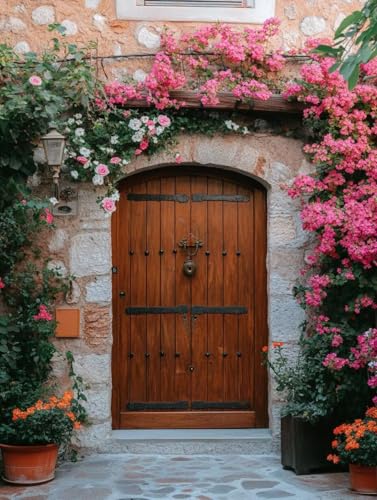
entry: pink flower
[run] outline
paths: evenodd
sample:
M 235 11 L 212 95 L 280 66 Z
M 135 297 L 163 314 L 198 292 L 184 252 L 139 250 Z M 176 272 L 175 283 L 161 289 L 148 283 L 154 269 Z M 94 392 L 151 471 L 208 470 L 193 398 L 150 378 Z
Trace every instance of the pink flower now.
M 39 311 L 35 316 L 34 314 L 33 319 L 37 321 L 41 320 L 46 321 L 50 321 L 53 319 L 52 315 L 48 312 L 47 308 L 45 305 L 41 304 L 39 307 Z
M 140 149 L 136 149 L 135 152 L 136 157 L 137 156 L 141 154 L 142 154 L 143 151 Z
M 3 283 L 1 276 L 0 278 L 0 289 L 6 288 L 5 287 L 4 281 Z
M 159 115 L 157 118 L 158 123 L 163 127 L 169 127 L 171 125 L 171 121 L 169 117 L 165 115 Z
M 175 163 L 179 164 L 182 163 L 183 159 L 181 155 L 178 152 L 175 156 Z
M 119 164 L 121 162 L 121 158 L 119 157 L 114 156 L 114 157 L 111 158 L 110 161 L 111 164 Z
M 20 201 L 21 205 L 26 206 L 27 205 L 27 201 L 24 199 L 23 199 Z
M 109 174 L 109 170 L 107 166 L 108 165 L 103 164 L 99 164 L 95 169 L 96 174 L 97 174 L 103 177 Z
M 147 149 L 149 145 L 149 144 L 148 140 L 144 139 L 140 142 L 139 147 L 142 151 L 143 151 Z
M 106 197 L 102 200 L 101 205 L 105 212 L 109 213 L 113 213 L 116 209 L 116 205 L 115 201 L 112 198 Z
M 44 213 L 41 213 L 40 218 L 40 220 L 44 221 L 48 224 L 52 224 L 54 219 L 53 215 L 52 214 L 48 208 L 45 208 L 44 211 Z
M 77 161 L 82 164 L 84 165 L 85 164 L 89 161 L 88 160 L 86 157 L 82 156 L 78 156 L 77 158 L 76 156 L 76 161 Z
M 28 80 L 31 85 L 36 86 L 41 86 L 42 82 L 42 80 L 39 76 L 35 75 L 32 75 Z

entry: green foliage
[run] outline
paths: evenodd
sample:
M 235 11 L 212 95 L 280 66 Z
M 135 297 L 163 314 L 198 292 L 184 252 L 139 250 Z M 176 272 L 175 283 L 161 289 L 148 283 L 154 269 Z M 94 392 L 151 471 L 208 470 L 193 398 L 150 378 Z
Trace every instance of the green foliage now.
M 332 46 L 326 45 L 321 45 L 317 47 L 316 51 L 328 56 L 337 58 L 338 62 L 333 66 L 333 70 L 339 69 L 340 72 L 348 82 L 349 89 L 353 89 L 358 81 L 360 73 L 360 65 L 369 61 L 377 56 L 377 0 L 368 0 L 360 11 L 355 11 L 345 18 L 341 23 L 337 29 L 334 36 L 334 43 Z M 355 48 L 357 49 L 353 54 L 352 50 Z
M 47 49 L 41 56 L 31 52 L 22 59 L 7 45 L 0 43 L 0 210 L 7 206 L 23 186 L 27 177 L 36 172 L 36 165 L 33 159 L 33 152 L 36 142 L 48 129 L 50 123 L 58 120 L 61 115 L 79 109 L 87 109 L 96 92 L 96 81 L 93 67 L 85 57 L 92 46 L 81 49 L 74 44 L 62 43 L 54 37 L 52 47 Z M 41 85 L 33 85 L 29 80 L 31 76 L 38 76 L 41 80 Z
M 1 441 L 4 443 L 25 445 L 30 444 L 47 444 L 54 443 L 59 445 L 67 443 L 71 438 L 73 430 L 73 421 L 68 417 L 64 411 L 58 408 L 48 410 L 41 410 L 37 411 L 25 419 L 20 419 L 10 425 L 6 425 L 0 426 L 0 431 Z
M 314 422 L 320 418 L 329 415 L 344 419 L 355 418 L 360 412 L 360 408 L 364 408 L 366 401 L 370 400 L 370 395 L 366 385 L 364 372 L 354 372 L 350 368 L 337 372 L 330 371 L 323 364 L 323 360 L 330 349 L 331 339 L 326 335 L 317 334 L 311 336 L 303 335 L 300 340 L 298 348 L 298 354 L 293 358 L 288 355 L 288 346 L 283 347 L 277 346 L 269 353 L 264 353 L 264 361 L 270 369 L 276 382 L 276 390 L 283 393 L 286 401 L 282 409 L 282 416 L 289 415 L 300 417 L 307 421 Z M 355 387 L 359 388 L 355 392 Z

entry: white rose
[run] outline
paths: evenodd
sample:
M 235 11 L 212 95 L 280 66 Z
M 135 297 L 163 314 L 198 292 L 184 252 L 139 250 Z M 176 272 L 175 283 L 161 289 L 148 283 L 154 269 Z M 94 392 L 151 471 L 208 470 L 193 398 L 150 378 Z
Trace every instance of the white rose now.
M 226 127 L 230 130 L 232 130 L 232 125 L 234 123 L 230 120 L 226 120 L 224 123 Z
M 53 197 L 49 198 L 50 203 L 53 205 L 53 206 L 57 204 L 58 202 L 57 198 Z
M 93 184 L 99 186 L 104 184 L 104 177 L 97 174 L 93 176 L 92 181 Z
M 129 161 L 125 159 L 123 159 L 122 162 L 123 165 L 128 165 L 129 163 Z
M 90 156 L 91 152 L 91 150 L 85 147 L 81 147 L 80 150 L 79 149 L 81 155 L 87 158 Z
M 147 116 L 142 116 L 141 119 L 142 123 L 146 124 L 149 120 L 149 117 Z
M 79 176 L 78 171 L 74 170 L 73 169 L 70 173 L 73 179 L 78 179 Z
M 77 137 L 81 137 L 85 135 L 85 130 L 82 128 L 78 128 L 75 130 L 75 134 Z
M 157 126 L 156 128 L 156 132 L 157 136 L 161 135 L 164 131 L 164 127 L 160 126 Z
M 250 133 L 250 132 L 246 126 L 245 125 L 242 129 L 242 133 L 245 135 Z
M 82 114 L 78 113 L 74 115 L 74 117 L 76 120 L 80 120 L 82 118 Z
M 76 121 L 72 118 L 69 118 L 67 121 L 68 125 L 73 125 L 75 122 Z
M 131 129 L 136 131 L 139 130 L 142 125 L 142 123 L 139 119 L 135 118 L 134 118 L 130 120 L 128 125 Z
M 120 195 L 119 190 L 118 192 L 117 190 L 113 192 L 111 196 L 111 200 L 112 199 L 115 201 L 119 201 L 120 197 Z
M 142 130 L 137 130 L 139 131 L 135 132 L 131 138 L 133 142 L 139 142 L 143 139 L 144 133 Z
M 152 137 L 151 139 L 154 144 L 157 144 L 158 142 L 158 141 L 157 137 L 153 136 Z
M 113 144 L 113 145 L 118 143 L 118 139 L 119 139 L 117 135 L 113 135 L 115 136 L 111 136 L 110 139 L 110 143 Z

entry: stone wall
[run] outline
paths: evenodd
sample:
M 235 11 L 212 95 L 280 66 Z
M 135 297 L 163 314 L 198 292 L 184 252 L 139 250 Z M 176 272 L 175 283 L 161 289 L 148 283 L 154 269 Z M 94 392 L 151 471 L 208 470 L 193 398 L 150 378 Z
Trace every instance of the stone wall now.
M 194 29 L 198 24 L 174 22 L 167 23 L 159 22 L 124 21 L 116 19 L 115 0 L 8 0 L 2 2 L 0 14 L 0 41 L 10 43 L 20 54 L 29 50 L 38 51 L 44 48 L 51 38 L 51 34 L 47 30 L 47 25 L 54 22 L 60 22 L 66 29 L 67 40 L 74 42 L 86 42 L 94 40 L 98 42 L 98 54 L 103 55 L 117 55 L 133 53 L 155 52 L 159 46 L 159 34 L 165 23 L 177 32 L 181 32 Z M 301 47 L 308 37 L 325 37 L 333 35 L 334 30 L 345 16 L 362 5 L 365 0 L 276 0 L 276 16 L 282 20 L 281 36 L 276 40 L 276 45 L 287 50 Z M 138 79 L 143 77 L 143 68 L 136 65 L 121 70 L 109 62 L 106 72 L 110 77 L 118 77 L 126 73 Z
M 88 409 L 93 425 L 80 433 L 81 446 L 99 450 L 111 450 L 111 356 L 112 334 L 111 285 L 111 224 L 98 207 L 96 201 L 98 194 L 92 186 L 79 185 L 79 211 L 77 217 L 61 217 L 56 219 L 58 228 L 49 244 L 53 265 L 77 277 L 67 307 L 79 307 L 81 312 L 81 333 L 78 339 L 56 339 L 60 348 L 72 350 L 76 360 L 75 368 L 88 385 Z M 306 171 L 308 167 L 303 158 L 300 141 L 264 134 L 244 137 L 182 138 L 178 148 L 183 158 L 209 168 L 213 165 L 235 170 L 254 177 L 268 187 L 268 272 L 270 340 L 283 341 L 294 347 L 298 336 L 298 327 L 304 315 L 291 296 L 291 289 L 301 267 L 307 244 L 298 215 L 298 206 L 290 200 L 280 186 L 293 179 L 298 172 Z M 44 48 L 51 37 L 46 25 L 57 21 L 67 28 L 67 40 L 74 42 L 98 41 L 98 54 L 111 55 L 155 52 L 159 46 L 159 36 L 163 23 L 121 21 L 116 19 L 114 0 L 9 0 L 2 3 L 0 15 L 0 41 L 10 43 L 19 54 L 31 50 L 38 51 Z M 276 14 L 282 21 L 282 32 L 276 44 L 286 49 L 300 48 L 309 36 L 332 36 L 334 29 L 347 14 L 362 5 L 362 0 L 276 0 Z M 272 386 L 269 392 L 270 426 L 277 444 L 279 431 L 279 398 Z M 126 74 L 138 79 L 143 78 L 143 66 L 138 63 L 120 69 L 107 61 L 105 70 L 110 78 Z M 148 160 L 142 157 L 130 164 L 128 174 L 168 163 L 172 160 L 161 155 Z M 194 29 L 194 25 L 188 23 L 166 23 L 178 32 Z M 56 374 L 62 378 L 61 363 L 56 362 Z
M 70 307 L 79 307 L 81 311 L 81 336 L 76 339 L 57 339 L 59 349 L 70 349 L 76 358 L 75 369 L 88 385 L 88 409 L 93 425 L 80 433 L 80 446 L 100 450 L 111 450 L 111 342 L 112 338 L 111 297 L 111 230 L 110 219 L 105 216 L 96 202 L 99 191 L 88 185 L 79 185 L 78 217 L 56 217 L 57 230 L 49 243 L 53 264 L 78 277 L 70 301 Z M 307 171 L 308 167 L 301 150 L 301 141 L 266 134 L 253 136 L 182 137 L 178 146 L 184 161 L 208 168 L 217 166 L 253 177 L 268 189 L 268 285 L 269 305 L 268 322 L 271 341 L 284 341 L 294 350 L 303 313 L 292 297 L 291 290 L 303 262 L 307 241 L 300 224 L 297 203 L 289 199 L 282 186 L 291 181 L 298 173 Z M 128 176 L 162 165 L 166 166 L 171 160 L 171 156 L 160 154 L 150 159 L 140 157 L 126 167 Z M 269 392 L 270 425 L 276 444 L 279 436 L 279 414 L 280 400 L 272 386 Z

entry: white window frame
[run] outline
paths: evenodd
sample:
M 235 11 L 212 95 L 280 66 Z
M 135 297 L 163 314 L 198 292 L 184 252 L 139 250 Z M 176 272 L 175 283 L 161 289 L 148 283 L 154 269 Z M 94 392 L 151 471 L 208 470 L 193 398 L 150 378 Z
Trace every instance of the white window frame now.
M 195 22 L 215 22 L 246 23 L 261 24 L 267 19 L 275 15 L 275 0 L 254 0 L 255 6 L 239 8 L 201 7 L 169 6 L 160 7 L 154 6 L 137 5 L 141 0 L 116 0 L 116 6 L 117 18 L 127 20 L 172 21 Z

